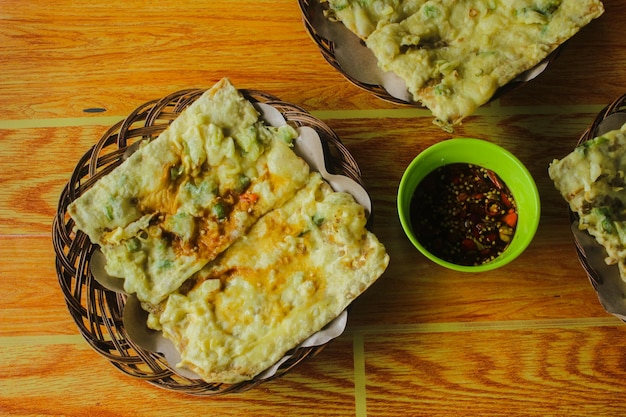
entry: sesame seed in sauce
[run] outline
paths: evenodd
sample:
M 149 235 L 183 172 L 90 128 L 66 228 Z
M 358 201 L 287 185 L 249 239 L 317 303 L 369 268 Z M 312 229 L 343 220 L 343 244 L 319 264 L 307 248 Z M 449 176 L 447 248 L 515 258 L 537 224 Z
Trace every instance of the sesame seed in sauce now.
M 413 227 L 421 243 L 433 254 L 450 262 L 462 265 L 478 265 L 494 260 L 506 249 L 515 231 L 517 212 L 514 198 L 502 180 L 493 172 L 482 167 L 470 164 L 456 163 L 440 167 L 427 176 L 418 186 L 414 194 L 411 206 L 411 216 Z

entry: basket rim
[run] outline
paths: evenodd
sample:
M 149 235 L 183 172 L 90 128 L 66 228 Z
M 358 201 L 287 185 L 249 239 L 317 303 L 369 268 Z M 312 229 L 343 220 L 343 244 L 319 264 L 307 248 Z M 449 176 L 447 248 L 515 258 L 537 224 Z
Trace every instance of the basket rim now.
M 380 99 L 390 103 L 412 107 L 423 108 L 427 107 L 417 101 L 407 101 L 392 95 L 382 86 L 361 81 L 347 73 L 343 70 L 335 55 L 335 43 L 319 34 L 315 27 L 310 11 L 312 2 L 319 2 L 319 0 L 298 0 L 304 26 L 309 36 L 317 46 L 324 59 L 347 80 L 355 86 L 372 94 Z M 519 88 L 532 80 L 520 80 L 516 78 L 512 80 L 508 83 L 498 88 L 494 94 L 487 102 L 491 102 L 510 92 Z M 546 67 L 542 72 L 555 61 L 568 42 L 564 42 L 553 51 L 543 60 L 537 65 L 541 65 L 545 61 Z
M 91 256 L 98 246 L 92 244 L 84 233 L 73 231 L 74 223 L 67 213 L 67 207 L 99 179 L 111 171 L 122 162 L 126 149 L 138 141 L 155 139 L 180 112 L 201 95 L 207 89 L 189 89 L 175 92 L 160 99 L 147 102 L 139 106 L 124 119 L 107 129 L 103 135 L 79 160 L 59 198 L 57 212 L 52 223 L 52 239 L 55 252 L 57 277 L 69 312 L 75 322 L 80 333 L 90 346 L 122 372 L 164 389 L 199 396 L 213 396 L 246 391 L 260 384 L 282 376 L 306 359 L 314 356 L 323 350 L 328 343 L 320 346 L 298 347 L 287 353 L 291 357 L 281 365 L 275 374 L 264 379 L 255 378 L 237 384 L 208 383 L 200 379 L 191 379 L 178 375 L 160 354 L 147 351 L 136 345 L 126 334 L 122 320 L 126 296 L 104 288 L 91 275 L 89 264 Z M 277 109 L 289 123 L 297 127 L 306 126 L 313 128 L 322 140 L 326 167 L 329 172 L 346 176 L 356 181 L 365 188 L 357 162 L 331 128 L 299 106 L 283 101 L 272 95 L 257 90 L 239 89 L 246 99 L 254 103 L 265 103 Z
M 595 138 L 601 125 L 607 118 L 616 113 L 626 113 L 626 94 L 623 94 L 604 107 L 596 116 L 592 122 L 582 134 L 576 143 L 576 147 L 581 145 L 586 142 Z M 594 290 L 598 293 L 598 288 L 603 282 L 603 278 L 590 264 L 586 256 L 581 243 L 575 233 L 572 231 L 577 256 Z M 568 207 L 568 213 L 571 227 L 578 221 L 578 215 Z

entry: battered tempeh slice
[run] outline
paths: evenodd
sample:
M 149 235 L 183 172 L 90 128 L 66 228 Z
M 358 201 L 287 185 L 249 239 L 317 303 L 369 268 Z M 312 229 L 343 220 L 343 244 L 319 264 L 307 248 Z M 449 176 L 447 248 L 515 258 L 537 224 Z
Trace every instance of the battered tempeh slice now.
M 227 79 L 223 79 L 188 107 L 154 140 L 144 145 L 113 171 L 105 176 L 67 208 L 77 228 L 85 232 L 93 243 L 99 245 L 107 260 L 106 267 L 109 274 L 125 279 L 125 291 L 136 294 L 141 302 L 158 303 L 242 235 L 263 214 L 289 200 L 308 180 L 309 166 L 291 150 L 291 143 L 298 133 L 288 125 L 277 127 L 266 126 L 251 103 L 243 97 Z
M 621 276 L 626 282 L 626 123 L 621 129 L 612 131 L 584 143 L 579 146 L 571 153 L 561 160 L 554 160 L 549 166 L 549 174 L 559 192 L 569 204 L 571 210 L 579 215 L 579 229 L 585 230 L 605 248 L 607 255 L 605 262 L 609 265 L 617 264 Z
M 414 100 L 428 107 L 436 118 L 435 123 L 448 127 L 458 123 L 492 98 L 498 88 L 504 86 L 522 73 L 534 67 L 579 30 L 605 11 L 600 0 L 516 0 L 508 1 L 486 0 L 381 0 L 364 2 L 357 0 L 329 0 L 330 14 L 344 22 L 346 26 L 363 38 L 376 57 L 381 68 L 396 74 L 404 80 Z
M 248 234 L 231 245 L 222 255 L 202 269 L 186 287 L 194 285 L 190 291 L 171 294 L 160 309 L 153 310 L 148 321 L 149 326 L 163 332 L 164 336 L 172 340 L 181 354 L 181 365 L 188 367 L 209 382 L 234 383 L 250 379 L 276 362 L 289 350 L 322 328 L 340 314 L 349 303 L 373 283 L 386 269 L 389 259 L 382 244 L 366 228 L 365 210 L 348 193 L 336 192 L 316 172 L 311 174 L 307 186 L 299 191 L 293 199 L 262 217 L 250 230 Z
M 328 8 L 326 15 L 332 20 L 341 21 L 350 31 L 354 33 L 362 39 L 365 39 L 378 28 L 387 24 L 400 22 L 418 11 L 425 2 L 425 0 L 377 0 L 369 1 L 347 0 L 320 0 L 321 3 L 328 3 Z

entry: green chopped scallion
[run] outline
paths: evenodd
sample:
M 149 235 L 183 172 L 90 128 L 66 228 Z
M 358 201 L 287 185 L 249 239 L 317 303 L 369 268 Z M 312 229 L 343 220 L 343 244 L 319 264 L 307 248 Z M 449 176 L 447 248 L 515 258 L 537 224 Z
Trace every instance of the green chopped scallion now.
M 222 219 L 226 218 L 226 208 L 223 202 L 217 202 L 212 208 L 213 215 L 219 219 L 221 220 Z

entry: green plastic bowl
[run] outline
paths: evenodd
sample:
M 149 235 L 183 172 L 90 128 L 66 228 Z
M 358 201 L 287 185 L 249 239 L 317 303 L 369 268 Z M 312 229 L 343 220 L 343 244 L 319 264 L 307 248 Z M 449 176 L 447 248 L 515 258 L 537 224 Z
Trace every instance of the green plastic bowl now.
M 409 165 L 403 174 L 398 191 L 397 206 L 400 220 L 405 233 L 414 246 L 427 258 L 440 265 L 453 270 L 465 272 L 481 272 L 495 269 L 510 263 L 524 251 L 533 239 L 539 223 L 541 209 L 539 194 L 534 179 L 523 164 L 512 154 L 503 148 L 485 140 L 466 138 L 454 138 L 438 143 L 421 152 Z M 438 167 L 454 163 L 467 163 L 481 166 L 496 173 L 508 187 L 517 203 L 518 219 L 514 237 L 506 249 L 495 260 L 476 266 L 458 265 L 439 258 L 428 251 L 419 241 L 413 232 L 410 216 L 411 198 L 417 186 L 425 176 Z

